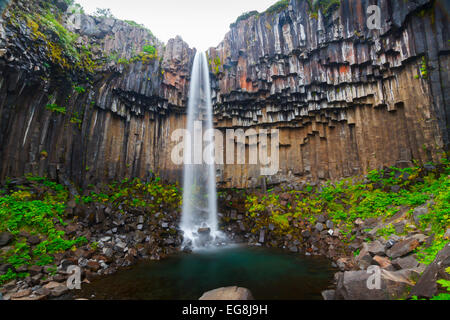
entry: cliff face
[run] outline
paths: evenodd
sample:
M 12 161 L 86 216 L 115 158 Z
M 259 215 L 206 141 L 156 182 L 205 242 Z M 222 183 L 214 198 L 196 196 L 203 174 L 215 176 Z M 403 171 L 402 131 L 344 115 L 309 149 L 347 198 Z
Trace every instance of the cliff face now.
M 449 50 L 448 9 L 439 1 L 379 1 L 383 30 L 368 30 L 366 8 L 372 1 L 342 1 L 338 10 L 326 17 L 312 12 L 307 1 L 292 0 L 286 9 L 251 17 L 236 24 L 218 47 L 208 50 L 211 68 L 216 127 L 220 129 L 280 128 L 280 170 L 276 176 L 267 177 L 269 182 L 333 179 L 360 173 L 385 165 L 410 165 L 413 159 L 422 162 L 437 160 L 440 152 L 448 149 Z M 56 178 L 63 175 L 82 185 L 135 176 L 145 178 L 153 172 L 171 180 L 180 179 L 181 168 L 170 161 L 172 148 L 171 133 L 176 129 L 185 127 L 185 115 L 190 70 L 195 52 L 178 37 L 164 45 L 145 29 L 122 21 L 65 12 L 64 1 L 40 4 L 15 0 L 5 11 L 0 26 L 0 71 L 2 75 L 0 90 L 0 179 L 32 173 Z M 226 165 L 220 167 L 218 181 L 222 187 L 246 187 L 261 183 L 259 165 Z M 73 37 L 77 53 L 65 54 L 52 28 L 48 28 L 48 11 L 60 19 Z M 148 44 L 156 48 L 157 55 L 144 52 Z
M 241 127 L 271 127 L 280 129 L 280 174 L 271 178 L 275 181 L 299 179 L 333 179 L 357 174 L 386 165 L 410 165 L 413 159 L 423 162 L 437 160 L 439 152 L 448 146 L 449 89 L 448 74 L 449 66 L 448 9 L 438 2 L 424 1 L 377 1 L 381 9 L 382 30 L 369 30 L 366 24 L 367 18 L 366 9 L 374 1 L 341 1 L 340 8 L 326 20 L 319 11 L 317 16 L 313 15 L 307 1 L 291 1 L 288 8 L 277 14 L 262 14 L 240 22 L 225 36 L 225 40 L 216 48 L 209 51 L 214 71 L 217 75 L 215 104 L 218 128 Z M 241 185 L 256 183 L 258 170 L 247 166 L 226 166 L 221 179 L 227 185 Z M 427 71 L 422 74 L 420 70 L 425 64 Z

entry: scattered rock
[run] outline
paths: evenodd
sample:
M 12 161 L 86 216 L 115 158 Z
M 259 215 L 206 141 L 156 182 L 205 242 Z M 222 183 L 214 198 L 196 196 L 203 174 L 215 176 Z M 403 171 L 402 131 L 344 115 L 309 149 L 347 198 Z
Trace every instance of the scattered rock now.
M 399 242 L 394 245 L 387 251 L 387 255 L 391 258 L 393 259 L 404 256 L 411 252 L 419 246 L 419 241 L 413 238 L 409 238 L 407 239 Z
M 225 287 L 212 290 L 205 293 L 198 300 L 254 300 L 252 293 L 248 289 L 240 287 L 234 286 L 229 287 Z
M 25 290 L 21 290 L 17 292 L 12 294 L 11 296 L 11 300 L 13 300 L 25 297 L 30 295 L 31 293 L 31 289 L 27 289 Z
M 411 269 L 415 268 L 419 266 L 419 262 L 416 259 L 415 255 L 410 255 L 408 256 L 403 258 L 399 258 L 392 260 L 392 265 L 398 269 Z
M 391 266 L 392 266 L 390 259 L 386 257 L 376 256 L 372 258 L 381 268 L 385 269 L 390 267 Z
M 375 255 L 385 255 L 385 247 L 378 239 L 367 244 L 367 250 L 370 254 Z

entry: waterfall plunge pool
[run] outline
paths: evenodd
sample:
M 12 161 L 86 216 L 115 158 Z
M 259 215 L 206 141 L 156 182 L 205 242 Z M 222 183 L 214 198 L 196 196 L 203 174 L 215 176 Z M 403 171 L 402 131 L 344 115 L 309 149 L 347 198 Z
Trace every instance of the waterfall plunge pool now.
M 74 298 L 82 298 L 104 300 L 120 300 L 124 299 L 137 300 L 196 300 L 205 292 L 216 288 L 236 285 L 250 289 L 256 300 L 309 300 L 322 299 L 321 292 L 332 285 L 334 273 L 338 270 L 331 267 L 331 262 L 323 257 L 299 255 L 280 250 L 257 247 L 231 246 L 226 248 L 205 250 L 187 254 L 181 253 L 160 261 L 145 261 L 137 264 L 128 269 L 120 270 L 114 274 L 96 279 L 89 284 L 83 284 L 81 290 L 74 293 Z

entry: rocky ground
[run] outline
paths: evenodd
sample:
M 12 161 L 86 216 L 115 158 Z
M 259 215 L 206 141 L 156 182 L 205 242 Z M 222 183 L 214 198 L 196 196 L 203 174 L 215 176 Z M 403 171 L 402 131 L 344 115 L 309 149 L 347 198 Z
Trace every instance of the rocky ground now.
M 431 298 L 444 291 L 436 282 L 441 279 L 450 280 L 446 270 L 450 265 L 450 230 L 448 220 L 448 164 L 400 171 L 386 170 L 373 181 L 353 182 L 341 190 L 341 185 L 279 185 L 267 190 L 248 190 L 228 189 L 219 191 L 219 212 L 220 226 L 232 242 L 283 249 L 299 254 L 327 256 L 340 271 L 335 276 L 335 284 L 323 293 L 324 299 L 376 299 Z M 180 196 L 177 187 L 164 185 L 157 178 L 149 182 L 127 181 L 107 186 L 96 186 L 80 192 L 68 183 L 66 189 L 62 189 L 43 179 L 26 178 L 10 181 L 2 191 L 23 205 L 34 199 L 46 199 L 53 189 L 45 189 L 51 186 L 65 200 L 64 223 L 55 223 L 55 229 L 63 232 L 64 239 L 86 239 L 84 242 L 53 253 L 53 261 L 45 264 L 32 258 L 20 264 L 13 257 L 20 254 L 19 245 L 25 241 L 33 254 L 51 236 L 34 232 L 29 224 L 10 232 L 6 230 L 0 233 L 0 274 L 5 280 L 10 268 L 18 275 L 13 280 L 3 282 L 0 292 L 5 300 L 67 299 L 71 297 L 66 284 L 68 267 L 75 264 L 82 269 L 82 283 L 88 283 L 99 276 L 112 274 L 119 269 L 128 267 L 143 259 L 158 260 L 181 250 L 182 232 L 178 229 L 180 214 Z M 366 270 L 372 266 L 380 267 L 380 290 L 371 290 L 366 286 L 371 274 Z M 347 209 L 343 218 L 337 215 L 331 202 L 342 203 Z M 363 210 L 366 205 L 363 198 L 369 199 L 373 194 L 377 195 L 368 208 L 379 213 L 366 215 Z M 394 206 L 393 202 L 403 198 L 415 204 Z M 358 189 L 363 191 L 356 200 L 352 200 Z M 385 196 L 394 196 L 380 207 Z M 330 190 L 337 191 L 327 201 Z M 352 196 L 349 201 L 345 196 L 345 192 Z M 316 214 L 310 212 L 314 207 Z

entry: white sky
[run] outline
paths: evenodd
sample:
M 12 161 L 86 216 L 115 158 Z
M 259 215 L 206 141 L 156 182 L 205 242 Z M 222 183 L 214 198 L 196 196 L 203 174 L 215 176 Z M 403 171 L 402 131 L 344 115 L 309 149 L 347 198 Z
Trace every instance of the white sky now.
M 165 42 L 169 39 L 179 35 L 192 47 L 202 50 L 217 46 L 223 39 L 225 35 L 229 30 L 229 25 L 235 21 L 238 16 L 247 11 L 256 10 L 262 12 L 278 0 L 76 0 L 88 14 L 94 12 L 96 8 L 110 8 L 115 17 L 125 20 L 133 20 L 148 27 L 157 38 Z

